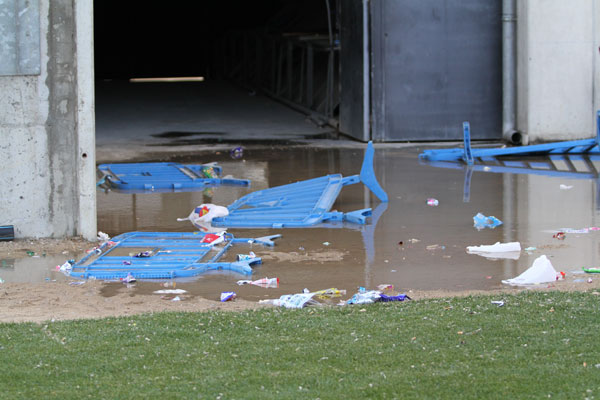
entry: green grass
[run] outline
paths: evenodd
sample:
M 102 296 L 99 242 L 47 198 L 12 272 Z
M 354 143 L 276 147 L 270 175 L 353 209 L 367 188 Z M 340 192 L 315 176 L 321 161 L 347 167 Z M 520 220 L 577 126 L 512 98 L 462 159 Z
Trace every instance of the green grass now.
M 474 398 L 600 398 L 600 297 L 589 293 L 529 292 L 503 296 L 506 306 L 498 307 L 490 302 L 500 298 L 483 296 L 304 310 L 267 309 L 247 312 L 163 313 L 133 317 L 32 324 L 0 324 L 0 398 L 220 398 L 224 399 L 273 398 L 319 398 L 323 399 L 358 398 Z

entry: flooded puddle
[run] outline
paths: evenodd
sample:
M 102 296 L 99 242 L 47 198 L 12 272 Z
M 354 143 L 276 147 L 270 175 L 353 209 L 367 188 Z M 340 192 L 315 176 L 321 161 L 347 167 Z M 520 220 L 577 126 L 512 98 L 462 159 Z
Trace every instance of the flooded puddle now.
M 598 226 L 598 193 L 595 179 L 580 179 L 574 176 L 550 176 L 504 172 L 466 171 L 458 163 L 458 168 L 443 168 L 419 163 L 417 148 L 396 149 L 376 148 L 374 167 L 378 180 L 389 196 L 389 203 L 382 203 L 361 184 L 350 185 L 343 188 L 332 210 L 349 211 L 370 207 L 375 211 L 371 224 L 335 228 L 229 229 L 236 237 L 257 237 L 281 233 L 274 247 L 240 245 L 231 250 L 228 257 L 253 251 L 264 261 L 255 267 L 252 279 L 279 277 L 280 287 L 267 289 L 251 285 L 237 286 L 236 281 L 250 277 L 231 273 L 212 273 L 167 285 L 186 290 L 191 295 L 217 300 L 222 291 L 235 291 L 239 298 L 254 301 L 302 291 L 305 287 L 312 291 L 334 287 L 348 290 L 348 297 L 359 287 L 374 288 L 380 284 L 392 284 L 397 291 L 422 290 L 489 290 L 503 287 L 502 280 L 514 277 L 530 267 L 537 257 L 546 254 L 557 271 L 566 271 L 569 280 L 584 278 L 571 272 L 598 265 L 600 231 L 574 231 Z M 98 229 L 112 236 L 131 231 L 193 232 L 195 228 L 188 222 L 178 222 L 177 217 L 186 217 L 198 204 L 211 203 L 226 206 L 247 193 L 266 188 L 335 173 L 347 176 L 359 173 L 364 151 L 356 149 L 277 148 L 264 150 L 247 150 L 241 160 L 229 159 L 225 153 L 211 158 L 173 160 L 193 164 L 218 161 L 225 175 L 252 180 L 251 188 L 223 186 L 196 192 L 127 194 L 116 191 L 98 191 Z M 7 281 L 40 281 L 65 278 L 51 270 L 66 259 L 51 260 L 40 258 L 39 263 L 48 262 L 48 268 L 32 267 L 22 273 L 18 260 L 12 260 L 12 266 L 0 266 L 0 275 Z M 517 259 L 511 258 L 494 260 L 466 253 L 466 246 L 519 241 L 523 249 Z M 150 293 L 163 288 L 166 280 L 140 282 L 129 288 L 120 283 L 109 283 L 102 292 L 107 296 L 126 290 L 136 293 Z M 473 216 L 478 213 L 499 218 L 504 223 L 494 229 L 477 230 L 473 226 Z M 563 240 L 552 237 L 556 232 L 570 227 Z

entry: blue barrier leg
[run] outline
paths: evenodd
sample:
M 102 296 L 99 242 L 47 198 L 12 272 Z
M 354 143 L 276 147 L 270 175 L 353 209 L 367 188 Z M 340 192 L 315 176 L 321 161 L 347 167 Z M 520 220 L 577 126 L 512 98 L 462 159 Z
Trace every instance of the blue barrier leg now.
M 464 151 L 463 160 L 469 165 L 473 165 L 474 163 L 471 147 L 470 130 L 470 125 L 468 121 L 464 121 L 466 122 L 463 122 L 463 133 L 464 147 Z
M 365 154 L 363 162 L 360 173 L 360 180 L 383 202 L 387 202 L 388 198 L 387 194 L 379 184 L 375 175 L 373 167 L 374 149 L 371 141 L 369 141 Z

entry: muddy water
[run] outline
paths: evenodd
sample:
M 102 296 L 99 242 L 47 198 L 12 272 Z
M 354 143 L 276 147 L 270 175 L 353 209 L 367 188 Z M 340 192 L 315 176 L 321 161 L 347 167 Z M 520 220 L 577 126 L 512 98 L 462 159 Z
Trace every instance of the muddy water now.
M 503 287 L 501 280 L 517 276 L 526 269 L 542 254 L 547 255 L 557 270 L 567 272 L 569 280 L 583 280 L 583 275 L 571 273 L 585 266 L 598 266 L 600 232 L 567 233 L 564 240 L 553 239 L 553 234 L 564 228 L 579 229 L 599 226 L 596 180 L 575 175 L 551 177 L 533 174 L 509 174 L 480 171 L 467 172 L 458 164 L 448 169 L 418 162 L 418 148 L 397 149 L 382 147 L 375 150 L 375 170 L 381 185 L 388 193 L 389 203 L 383 204 L 361 184 L 345 186 L 332 209 L 350 211 L 367 207 L 374 208 L 374 217 L 369 225 L 338 228 L 266 229 L 228 229 L 237 237 L 256 237 L 273 234 L 281 234 L 274 247 L 239 245 L 228 256 L 253 251 L 263 259 L 263 264 L 256 267 L 253 278 L 280 277 L 280 287 L 275 289 L 236 285 L 236 280 L 249 278 L 229 273 L 217 273 L 199 276 L 188 282 L 177 282 L 175 287 L 187 290 L 190 294 L 215 299 L 224 291 L 235 291 L 239 297 L 250 300 L 278 297 L 283 294 L 334 287 L 348 290 L 348 297 L 360 286 L 372 288 L 380 284 L 392 284 L 400 293 L 412 290 L 489 290 Z M 361 149 L 344 149 L 274 148 L 265 150 L 247 150 L 242 160 L 233 160 L 225 154 L 206 155 L 198 159 L 176 160 L 191 163 L 219 161 L 225 175 L 252 180 L 251 188 L 225 186 L 197 192 L 128 194 L 116 191 L 98 192 L 98 229 L 112 236 L 129 231 L 194 231 L 190 222 L 176 222 L 177 217 L 186 217 L 196 205 L 207 202 L 226 205 L 253 191 L 333 173 L 348 176 L 359 173 L 363 155 Z M 530 251 L 522 251 L 517 259 L 490 259 L 465 253 L 466 246 L 518 241 L 523 249 L 533 247 Z M 162 282 L 139 282 L 129 290 L 119 283 L 106 286 L 106 296 L 126 289 L 134 293 L 148 293 L 161 288 Z M 504 224 L 494 229 L 477 230 L 473 226 L 473 216 L 479 212 L 499 218 Z M 580 165 L 575 162 L 563 168 L 591 169 L 590 162 Z M 428 206 L 427 198 L 437 198 L 439 206 Z

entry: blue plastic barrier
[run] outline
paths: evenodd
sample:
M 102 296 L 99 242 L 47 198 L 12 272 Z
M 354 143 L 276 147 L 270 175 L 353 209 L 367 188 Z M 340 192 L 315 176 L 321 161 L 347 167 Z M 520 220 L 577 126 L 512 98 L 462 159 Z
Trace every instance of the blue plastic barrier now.
M 221 178 L 222 168 L 215 164 L 193 165 L 185 165 L 177 163 L 167 162 L 163 163 L 137 163 L 103 164 L 98 166 L 98 170 L 104 175 L 97 185 L 105 184 L 115 189 L 129 193 L 155 191 L 179 191 L 192 190 L 223 185 L 249 186 L 251 181 L 243 179 Z
M 367 208 L 346 213 L 334 211 L 330 211 L 343 186 L 354 184 L 362 182 L 383 202 L 387 202 L 388 198 L 386 193 L 379 184 L 374 174 L 373 165 L 374 147 L 369 141 L 365 154 L 360 174 L 344 178 L 341 174 L 334 174 L 281 186 L 266 189 L 251 193 L 239 199 L 228 207 L 229 216 L 214 218 L 211 223 L 214 227 L 242 227 L 246 228 L 269 227 L 273 228 L 296 227 L 308 227 L 327 221 L 346 221 L 359 224 L 365 224 L 367 219 L 371 214 L 371 209 Z
M 257 238 L 236 238 L 230 234 L 225 234 L 225 241 L 217 247 L 207 243 L 201 243 L 207 233 L 195 232 L 191 233 L 157 232 L 129 232 L 115 237 L 109 242 L 103 243 L 97 251 L 93 251 L 79 261 L 73 264 L 69 276 L 86 279 L 93 278 L 106 280 L 123 279 L 130 275 L 137 279 L 168 279 L 184 277 L 191 277 L 211 271 L 231 271 L 239 274 L 252 275 L 252 265 L 259 264 L 263 261 L 258 257 L 243 261 L 227 262 L 220 261 L 227 251 L 236 243 L 257 244 L 268 246 L 274 246 L 273 239 L 282 235 L 274 235 Z M 208 253 L 214 248 L 218 249 L 212 256 Z M 146 251 L 148 256 L 136 256 Z
M 464 148 L 441 149 L 427 150 L 423 151 L 419 156 L 420 158 L 431 161 L 457 161 L 461 160 L 468 165 L 473 165 L 476 159 L 489 157 L 512 156 L 548 155 L 565 154 L 600 154 L 600 109 L 596 116 L 596 138 L 525 146 L 498 148 L 486 148 L 474 149 L 471 147 L 470 132 L 470 126 L 468 122 L 463 122 Z

